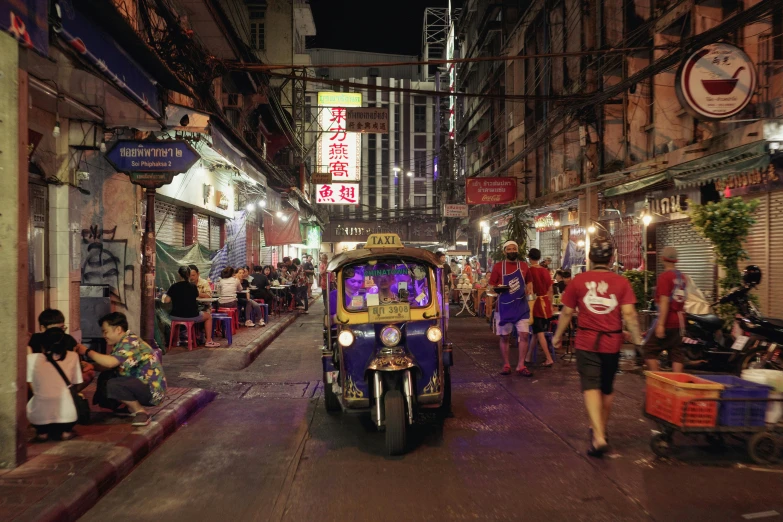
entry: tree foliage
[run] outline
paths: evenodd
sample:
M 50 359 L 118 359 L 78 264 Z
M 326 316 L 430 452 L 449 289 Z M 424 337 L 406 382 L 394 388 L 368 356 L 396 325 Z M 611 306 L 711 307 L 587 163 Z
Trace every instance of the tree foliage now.
M 501 235 L 501 240 L 496 248 L 490 253 L 490 257 L 496 262 L 504 259 L 505 255 L 502 250 L 502 246 L 506 241 L 513 240 L 519 245 L 520 256 L 526 255 L 528 233 L 533 223 L 528 219 L 525 211 L 520 209 L 512 212 L 510 219 L 505 229 Z

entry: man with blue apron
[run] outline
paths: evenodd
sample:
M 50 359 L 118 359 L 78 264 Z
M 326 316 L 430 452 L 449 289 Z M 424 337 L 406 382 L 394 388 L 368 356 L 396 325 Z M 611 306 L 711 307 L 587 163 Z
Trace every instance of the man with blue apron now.
M 500 348 L 504 363 L 501 375 L 507 375 L 511 373 L 511 366 L 509 360 L 509 337 L 513 328 L 517 329 L 519 348 L 519 360 L 516 370 L 517 374 L 531 378 L 532 374 L 525 365 L 525 359 L 527 354 L 530 311 L 528 300 L 532 292 L 532 283 L 528 282 L 528 274 L 529 268 L 526 262 L 518 260 L 518 244 L 514 241 L 508 241 L 502 246 L 506 259 L 494 265 L 489 281 L 489 286 L 496 287 L 502 285 L 509 288 L 505 291 L 498 292 L 497 307 L 495 314 L 494 329 L 499 338 Z

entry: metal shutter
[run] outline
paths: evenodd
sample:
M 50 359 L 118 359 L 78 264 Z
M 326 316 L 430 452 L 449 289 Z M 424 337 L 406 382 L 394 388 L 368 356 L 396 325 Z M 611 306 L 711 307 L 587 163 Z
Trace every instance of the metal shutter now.
M 210 248 L 210 230 L 209 223 L 210 219 L 209 216 L 201 214 L 194 214 L 197 221 L 197 242 L 207 248 Z
M 541 252 L 541 260 L 543 261 L 548 257 L 552 257 L 552 263 L 548 268 L 553 269 L 560 268 L 562 260 L 561 258 L 562 240 L 561 231 L 559 230 L 545 231 L 539 233 L 539 249 Z
M 660 254 L 665 246 L 673 246 L 677 249 L 679 258 L 677 268 L 690 276 L 694 282 L 702 291 L 708 299 L 713 297 L 715 290 L 715 259 L 712 245 L 693 228 L 689 220 L 682 220 L 658 225 L 656 229 L 656 249 L 658 253 L 658 274 L 664 271 Z
M 261 246 L 260 259 L 260 263 L 262 266 L 271 265 L 273 264 L 273 257 L 274 247 L 267 247 L 265 242 L 264 233 L 262 230 L 260 233 L 260 242 Z
M 767 279 L 770 298 L 768 307 L 764 312 L 766 316 L 778 318 L 783 317 L 783 301 L 780 297 L 783 293 L 783 267 L 781 267 L 778 256 L 777 262 L 768 262 L 769 269 Z M 769 245 L 778 245 L 775 250 L 779 253 L 779 245 L 783 245 L 783 192 L 769 193 Z M 774 255 L 770 252 L 770 258 Z M 772 296 L 779 296 L 773 299 Z
M 223 220 L 215 217 L 210 217 L 210 232 L 209 249 L 215 251 L 221 249 L 220 240 L 221 228 Z
M 186 209 L 178 207 L 175 205 L 159 201 L 155 201 L 155 210 L 156 234 L 157 239 L 171 246 L 180 247 L 184 246 L 184 226 Z
M 770 309 L 770 283 L 771 279 L 770 268 L 770 253 L 769 224 L 770 194 L 762 194 L 742 197 L 747 202 L 754 199 L 759 199 L 759 205 L 754 215 L 756 222 L 751 228 L 745 243 L 745 248 L 750 259 L 740 262 L 740 269 L 749 264 L 758 265 L 762 271 L 762 283 L 753 291 L 759 297 L 759 308 L 764 315 L 768 314 Z

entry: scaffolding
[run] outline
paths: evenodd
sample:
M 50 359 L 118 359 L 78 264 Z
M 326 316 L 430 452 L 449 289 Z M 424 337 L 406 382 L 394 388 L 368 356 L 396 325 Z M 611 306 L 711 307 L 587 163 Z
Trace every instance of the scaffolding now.
M 444 55 L 449 28 L 449 8 L 425 8 L 422 40 L 422 56 L 425 61 L 436 60 L 442 59 Z M 428 65 L 422 65 L 422 80 L 429 82 L 434 82 L 437 68 L 436 66 Z

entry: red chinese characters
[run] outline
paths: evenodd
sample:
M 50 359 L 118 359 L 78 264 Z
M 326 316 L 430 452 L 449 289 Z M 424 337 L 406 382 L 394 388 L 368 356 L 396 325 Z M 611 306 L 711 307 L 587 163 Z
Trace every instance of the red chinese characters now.
M 339 192 L 340 201 L 351 204 L 356 204 L 358 201 L 356 193 L 356 187 L 352 185 L 341 185 Z

